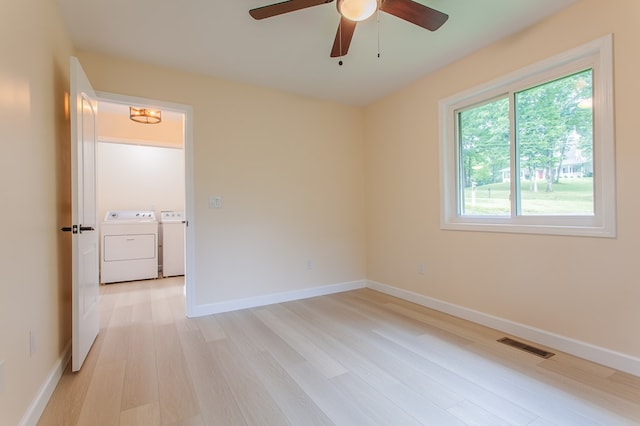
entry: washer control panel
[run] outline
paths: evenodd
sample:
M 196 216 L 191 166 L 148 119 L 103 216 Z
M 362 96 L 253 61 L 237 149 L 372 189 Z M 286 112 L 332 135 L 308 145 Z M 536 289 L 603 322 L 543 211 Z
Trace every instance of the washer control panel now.
M 163 223 L 172 222 L 180 222 L 180 223 L 184 221 L 184 212 L 180 211 L 161 211 L 160 220 L 160 222 L 165 222 Z

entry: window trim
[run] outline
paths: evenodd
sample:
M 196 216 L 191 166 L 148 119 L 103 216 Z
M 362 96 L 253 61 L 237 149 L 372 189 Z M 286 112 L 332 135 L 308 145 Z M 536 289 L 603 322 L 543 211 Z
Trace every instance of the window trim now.
M 440 227 L 445 230 L 457 230 L 604 237 L 616 238 L 615 161 L 613 79 L 613 36 L 610 34 L 492 81 L 439 101 L 440 181 L 441 198 Z M 593 135 L 594 187 L 594 216 L 514 216 L 513 211 L 511 216 L 462 216 L 459 212 L 458 168 L 457 163 L 458 155 L 456 111 L 477 104 L 510 94 L 533 86 L 538 83 L 565 76 L 580 68 L 593 68 L 593 95 L 594 127 Z M 512 166 L 514 165 L 514 129 L 510 129 Z

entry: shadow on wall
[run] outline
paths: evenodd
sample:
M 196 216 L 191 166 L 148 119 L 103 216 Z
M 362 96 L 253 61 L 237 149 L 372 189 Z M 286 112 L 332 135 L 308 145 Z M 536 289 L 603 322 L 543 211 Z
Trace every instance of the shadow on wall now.
M 53 63 L 54 87 L 55 136 L 56 180 L 56 223 L 59 227 L 71 225 L 71 205 L 72 201 L 71 186 L 71 151 L 69 86 L 69 64 Z M 71 234 L 57 231 L 57 287 L 58 307 L 61 307 L 58 313 L 59 331 L 58 354 L 62 353 L 66 345 L 71 339 L 72 268 L 71 257 Z

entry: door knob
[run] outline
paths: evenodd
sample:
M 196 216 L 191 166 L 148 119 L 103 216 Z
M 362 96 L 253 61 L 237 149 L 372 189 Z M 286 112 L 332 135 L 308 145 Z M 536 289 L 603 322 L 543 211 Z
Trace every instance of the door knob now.
M 71 232 L 74 234 L 78 233 L 78 227 L 77 225 L 73 225 L 70 227 L 64 227 L 60 228 L 60 231 L 65 232 Z
M 70 226 L 72 227 L 64 227 L 60 228 L 60 231 L 67 232 L 71 232 L 74 234 L 81 233 L 85 231 L 95 231 L 94 227 L 89 226 L 85 226 L 79 225 L 81 226 L 75 225 Z

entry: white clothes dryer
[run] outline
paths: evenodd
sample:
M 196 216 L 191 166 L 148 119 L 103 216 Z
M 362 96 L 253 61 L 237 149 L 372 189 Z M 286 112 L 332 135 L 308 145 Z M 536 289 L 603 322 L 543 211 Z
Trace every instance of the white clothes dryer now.
M 154 279 L 158 277 L 158 224 L 154 211 L 119 210 L 107 212 L 104 221 L 101 225 L 101 280 L 102 284 L 117 282 L 147 279 Z

